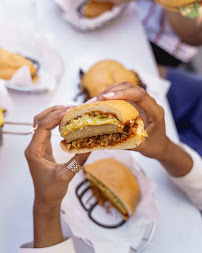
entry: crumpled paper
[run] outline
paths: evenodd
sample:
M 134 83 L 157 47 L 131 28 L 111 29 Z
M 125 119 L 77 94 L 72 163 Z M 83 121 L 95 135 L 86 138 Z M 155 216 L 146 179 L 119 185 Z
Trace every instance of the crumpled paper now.
M 138 165 L 130 151 L 122 151 L 119 150 L 115 151 L 96 151 L 91 154 L 87 162 L 87 163 L 91 163 L 96 160 L 109 157 L 113 158 L 123 163 L 130 168 L 137 177 L 142 191 L 141 199 L 134 214 L 124 225 L 119 228 L 113 229 L 106 229 L 99 226 L 94 223 L 88 218 L 88 214 L 81 205 L 75 193 L 75 189 L 84 178 L 82 170 L 71 182 L 68 188 L 68 191 L 63 201 L 62 206 L 64 213 L 64 218 L 75 236 L 85 239 L 92 243 L 96 253 L 109 253 L 114 252 L 118 253 L 129 252 L 131 246 L 135 248 L 142 239 L 145 229 L 145 225 L 150 223 L 157 219 L 157 207 L 153 195 L 156 187 L 152 181 L 141 171 L 141 167 Z M 103 221 L 103 216 L 100 216 L 98 220 Z
M 52 46 L 50 37 L 53 35 L 49 34 L 45 36 L 29 30 L 24 28 L 2 22 L 0 24 L 0 34 L 2 34 L 0 42 L 0 48 L 16 53 L 20 54 L 25 57 L 29 57 L 39 62 L 40 64 L 40 68 L 38 72 L 39 78 L 36 82 L 33 83 L 30 72 L 28 67 L 23 67 L 16 71 L 10 80 L 6 80 L 0 79 L 5 83 L 7 87 L 21 90 L 22 86 L 26 91 L 54 90 L 60 79 L 62 74 L 62 63 L 54 48 Z
M 102 25 L 118 16 L 124 10 L 127 5 L 127 3 L 123 3 L 116 6 L 110 11 L 107 11 L 99 16 L 95 18 L 86 18 L 81 15 L 79 15 L 78 11 L 78 7 L 82 4 L 83 4 L 85 0 L 54 0 L 60 7 L 61 8 L 63 12 L 62 14 L 65 20 L 78 30 L 84 31 L 88 31 L 93 30 L 102 26 Z

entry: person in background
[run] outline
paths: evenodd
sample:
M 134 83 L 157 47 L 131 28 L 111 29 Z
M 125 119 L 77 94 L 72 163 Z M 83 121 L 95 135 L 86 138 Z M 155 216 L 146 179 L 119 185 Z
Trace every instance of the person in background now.
M 137 0 L 137 9 L 143 26 L 146 33 L 147 37 L 151 44 L 157 64 L 166 66 L 170 66 L 177 67 L 181 63 L 187 63 L 194 57 L 197 52 L 197 46 L 202 45 L 202 37 L 201 33 L 202 27 L 202 9 L 200 9 L 199 15 L 197 18 L 193 19 L 182 16 L 180 12 L 176 12 L 169 10 L 165 9 L 154 1 L 152 0 Z
M 66 112 L 66 108 L 57 106 L 48 109 L 35 117 L 34 126 L 39 125 L 25 153 L 33 180 L 35 189 L 34 214 L 34 242 L 33 247 L 29 245 L 24 245 L 19 249 L 19 253 L 43 252 L 40 248 L 46 248 L 46 253 L 51 253 L 55 252 L 66 253 L 69 249 L 69 244 L 62 232 L 60 217 L 60 208 L 62 200 L 66 194 L 69 183 L 75 175 L 69 163 L 65 164 L 56 164 L 52 154 L 50 139 L 50 131 L 57 126 Z M 176 184 L 186 193 L 188 197 L 198 208 L 202 210 L 202 161 L 199 155 L 187 146 L 181 143 L 177 144 L 173 143 L 166 135 L 165 128 L 164 111 L 156 102 L 145 90 L 130 83 L 126 82 L 109 86 L 104 92 L 91 99 L 88 103 L 92 103 L 97 101 L 118 99 L 123 100 L 129 100 L 133 102 L 142 114 L 141 116 L 144 120 L 145 128 L 148 134 L 148 138 L 139 146 L 133 151 L 139 152 L 143 155 L 158 160 L 167 172 L 172 181 Z M 86 154 L 76 155 L 73 159 L 82 167 L 90 154 Z
M 182 63 L 186 63 L 190 61 L 197 52 L 197 46 L 202 45 L 202 8 L 199 9 L 199 16 L 193 19 L 182 16 L 180 12 L 176 12 L 165 9 L 153 0 L 135 0 L 137 9 L 141 22 L 143 26 L 148 40 L 151 44 L 157 64 L 167 66 L 171 66 L 175 67 Z M 98 2 L 110 2 L 116 4 L 127 1 L 129 0 L 95 0 Z
M 202 76 L 198 74 L 187 72 L 171 67 L 159 66 L 159 72 L 162 78 L 164 78 L 170 81 L 171 85 L 169 90 L 167 96 L 174 119 L 178 132 L 181 142 L 185 143 L 196 151 L 202 156 L 202 94 Z
M 171 82 L 171 86 L 167 96 L 179 134 L 180 140 L 188 145 L 195 150 L 202 156 L 202 128 L 200 127 L 202 124 L 202 76 L 194 73 L 185 72 L 175 68 L 181 63 L 185 63 L 190 61 L 197 51 L 197 46 L 202 45 L 202 8 L 199 9 L 199 15 L 197 18 L 193 19 L 182 16 L 180 12 L 176 12 L 165 9 L 154 1 L 152 0 L 136 0 L 136 5 L 141 21 L 146 33 L 147 37 L 151 44 L 156 61 L 159 67 L 159 72 L 162 78 L 164 78 Z M 106 0 L 116 4 L 127 1 L 127 0 Z M 105 0 L 97 0 L 95 1 L 104 2 Z

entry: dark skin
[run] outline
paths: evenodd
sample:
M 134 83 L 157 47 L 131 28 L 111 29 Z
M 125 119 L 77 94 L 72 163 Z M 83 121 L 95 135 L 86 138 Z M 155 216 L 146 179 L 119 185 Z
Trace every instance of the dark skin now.
M 35 117 L 34 124 L 39 126 L 32 140 L 25 153 L 33 180 L 35 189 L 34 214 L 34 248 L 41 248 L 51 246 L 59 243 L 63 241 L 62 229 L 60 222 L 60 209 L 62 200 L 66 193 L 69 183 L 76 174 L 66 168 L 67 164 L 56 164 L 52 154 L 50 139 L 50 131 L 57 126 L 62 118 L 66 113 L 67 108 L 57 106 L 48 109 Z M 164 110 L 156 102 L 145 90 L 130 83 L 126 82 L 109 86 L 105 91 L 87 103 L 93 103 L 97 101 L 114 99 L 127 100 L 131 101 L 140 112 L 141 116 L 144 120 L 146 130 L 148 134 L 148 138 L 141 145 L 134 149 L 135 152 L 139 152 L 144 155 L 158 160 L 172 177 L 180 177 L 186 175 L 192 169 L 193 163 L 191 157 L 185 152 L 179 148 L 176 144 L 172 143 L 166 135 L 165 131 Z M 85 163 L 90 153 L 75 156 L 76 161 L 81 165 Z
M 137 87 L 132 84 L 128 82 L 123 83 L 109 86 L 106 90 L 97 96 L 97 100 L 109 100 L 113 99 L 118 100 L 127 100 L 133 103 L 140 113 L 141 118 L 144 120 L 145 128 L 147 132 L 148 136 L 144 142 L 134 150 L 141 153 L 142 155 L 158 160 L 172 177 L 181 177 L 189 173 L 193 166 L 193 162 L 190 156 L 184 151 L 175 144 L 166 136 L 164 115 L 164 111 L 162 107 L 156 103 L 156 102 L 143 88 Z
M 56 127 L 67 112 L 68 107 L 60 106 L 54 106 L 44 111 L 35 117 L 34 122 L 34 126 L 38 125 L 38 128 L 34 134 L 31 142 L 25 151 L 25 155 L 27 159 L 35 190 L 34 211 L 34 248 L 41 248 L 51 246 L 59 243 L 63 241 L 62 231 L 60 221 L 60 209 L 62 200 L 67 191 L 69 182 L 70 182 L 76 174 L 66 168 L 68 163 L 62 164 L 57 164 L 52 154 L 52 149 L 50 140 L 51 136 L 51 132 L 50 131 Z M 75 155 L 74 158 L 79 164 L 83 166 L 89 156 L 89 152 L 85 154 Z
M 200 14 L 197 18 L 193 19 L 187 18 L 183 16 L 178 12 L 175 12 L 167 10 L 165 11 L 167 19 L 169 22 L 172 28 L 175 32 L 181 39 L 181 41 L 187 44 L 194 46 L 198 46 L 202 45 L 202 9 L 201 7 L 199 12 Z
M 181 15 L 181 13 L 176 11 L 173 11 L 165 9 L 165 13 L 166 17 L 172 28 L 175 32 L 181 39 L 181 41 L 187 44 L 194 46 L 198 46 L 202 45 L 202 8 L 200 8 L 198 17 L 194 19 L 187 18 Z M 112 3 L 117 4 L 128 1 L 126 0 L 107 0 L 107 2 L 111 2 Z M 106 2 L 106 0 L 95 0 L 98 2 Z

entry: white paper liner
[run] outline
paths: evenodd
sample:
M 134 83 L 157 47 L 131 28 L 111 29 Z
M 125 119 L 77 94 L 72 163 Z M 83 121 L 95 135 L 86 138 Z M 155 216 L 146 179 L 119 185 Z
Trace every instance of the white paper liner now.
M 124 3 L 113 7 L 111 11 L 107 11 L 95 18 L 86 18 L 78 14 L 78 7 L 86 1 L 87 0 L 54 0 L 61 8 L 63 12 L 62 14 L 65 20 L 69 22 L 75 28 L 82 31 L 86 31 L 93 30 L 103 25 L 116 17 L 124 10 L 128 3 Z
M 25 57 L 29 57 L 39 62 L 40 64 L 40 68 L 38 73 L 39 77 L 38 81 L 33 84 L 30 73 L 29 68 L 24 66 L 14 73 L 13 77 L 9 80 L 1 80 L 10 88 L 21 90 L 29 91 L 46 90 L 54 90 L 56 86 L 59 81 L 62 74 L 62 65 L 61 61 L 54 48 L 52 47 L 49 34 L 45 36 L 29 30 L 27 29 L 1 22 L 0 25 L 0 35 L 1 33 L 0 47 L 11 52 L 20 54 Z
M 157 207 L 153 195 L 156 187 L 153 182 L 140 171 L 140 167 L 134 159 L 132 155 L 131 151 L 96 151 L 91 154 L 87 163 L 90 163 L 96 160 L 109 157 L 113 158 L 123 163 L 130 168 L 137 177 L 142 191 L 141 199 L 134 214 L 124 225 L 119 228 L 113 229 L 106 229 L 99 226 L 94 223 L 88 218 L 88 214 L 81 205 L 75 193 L 75 189 L 84 178 L 82 171 L 72 180 L 68 188 L 68 191 L 62 203 L 62 209 L 64 210 L 67 223 L 75 236 L 86 239 L 92 243 L 95 249 L 95 252 L 114 252 L 118 253 L 129 252 L 130 246 L 136 247 L 143 235 L 146 223 L 148 224 L 157 219 Z M 98 219 L 102 222 L 103 215 Z

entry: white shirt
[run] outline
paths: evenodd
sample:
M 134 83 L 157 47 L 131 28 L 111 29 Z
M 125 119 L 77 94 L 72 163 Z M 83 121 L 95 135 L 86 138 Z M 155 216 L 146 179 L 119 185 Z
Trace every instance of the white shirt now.
M 178 178 L 170 177 L 173 182 L 183 191 L 185 192 L 189 199 L 198 209 L 202 210 L 202 159 L 199 154 L 186 145 L 184 144 L 179 145 L 192 157 L 193 163 L 193 167 L 191 171 L 186 175 L 183 177 Z
M 198 154 L 198 153 L 193 150 L 186 145 L 182 144 L 180 146 L 188 153 L 189 153 L 192 158 L 193 162 L 193 167 L 191 171 L 186 175 L 184 177 L 176 178 L 169 176 L 172 181 L 180 188 L 184 191 L 190 200 L 195 206 L 201 210 L 202 210 L 202 159 Z M 43 248 L 39 249 L 39 248 L 35 249 L 33 248 L 33 244 L 31 243 L 26 244 L 20 247 L 18 253 L 76 253 L 73 243 L 72 239 L 68 239 L 63 242 L 59 244 L 55 245 L 51 247 Z
M 197 53 L 197 48 L 186 44 L 181 42 L 180 38 L 172 29 L 168 21 L 167 21 L 164 8 L 163 8 L 152 0 L 137 0 L 137 8 L 142 24 L 144 27 L 148 40 L 152 42 L 156 45 L 161 48 L 168 53 L 183 62 L 187 62 L 191 60 L 191 58 Z

